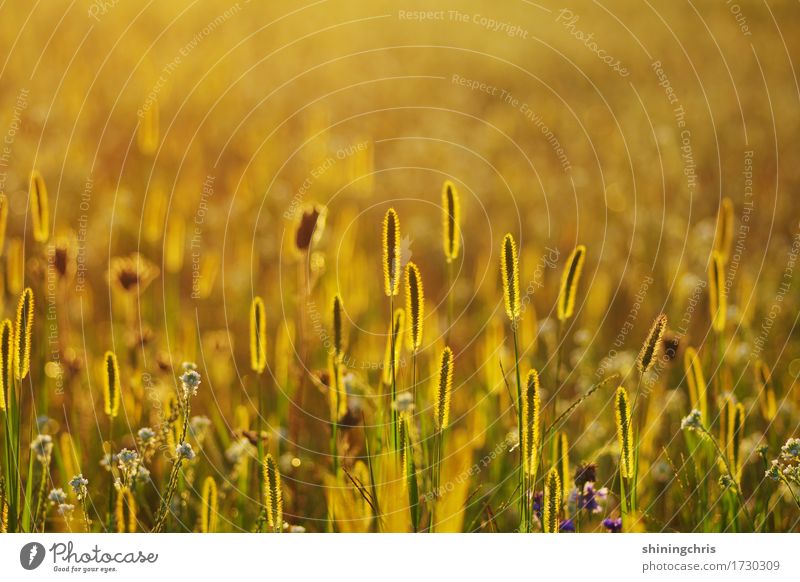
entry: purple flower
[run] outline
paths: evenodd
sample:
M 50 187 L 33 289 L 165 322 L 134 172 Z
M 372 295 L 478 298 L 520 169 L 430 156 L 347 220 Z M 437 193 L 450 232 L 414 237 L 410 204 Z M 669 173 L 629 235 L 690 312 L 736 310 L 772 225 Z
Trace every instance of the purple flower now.
M 622 531 L 622 518 L 611 519 L 613 518 L 607 518 L 602 521 L 604 527 L 611 533 L 618 533 Z
M 535 492 L 533 500 L 533 510 L 536 516 L 540 519 L 542 514 L 543 504 L 543 492 Z
M 560 522 L 559 529 L 561 533 L 568 532 L 575 532 L 575 525 L 571 519 L 565 519 Z

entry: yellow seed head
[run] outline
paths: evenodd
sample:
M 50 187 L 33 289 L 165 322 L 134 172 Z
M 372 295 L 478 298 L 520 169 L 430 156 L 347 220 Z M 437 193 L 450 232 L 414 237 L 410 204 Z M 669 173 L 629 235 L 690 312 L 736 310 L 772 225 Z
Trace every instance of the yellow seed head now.
M 777 405 L 774 387 L 771 381 L 771 374 L 769 368 L 761 359 L 756 361 L 754 368 L 755 385 L 758 395 L 759 403 L 762 415 L 767 422 L 771 422 L 777 414 Z
M 436 430 L 440 432 L 446 429 L 449 423 L 449 414 L 451 397 L 453 380 L 453 352 L 449 347 L 445 347 L 441 355 L 437 385 L 435 391 L 436 396 L 434 404 L 434 418 Z
M 250 314 L 250 353 L 251 369 L 259 375 L 265 370 L 267 361 L 266 330 L 266 320 L 264 302 L 260 297 L 257 296 L 252 300 Z
M 709 265 L 708 277 L 709 283 L 709 304 L 711 320 L 713 329 L 718 333 L 722 333 L 725 329 L 727 306 L 726 301 L 724 277 L 724 264 L 720 255 L 717 251 L 713 251 Z
M 521 312 L 520 297 L 520 289 L 518 267 L 518 258 L 516 245 L 511 233 L 505 235 L 503 242 L 501 261 L 501 271 L 505 308 L 507 315 L 512 322 L 516 321 L 520 316 Z
M 12 369 L 13 365 L 13 347 L 14 341 L 13 326 L 10 320 L 6 319 L 0 325 L 0 411 L 6 411 L 8 402 L 12 388 L 13 373 Z
M 561 477 L 562 483 L 566 485 L 571 482 L 569 456 L 569 441 L 566 432 L 560 431 L 557 435 L 557 442 L 558 451 L 557 458 L 560 459 L 561 467 Z
M 384 291 L 387 296 L 392 296 L 397 295 L 399 287 L 400 249 L 400 230 L 399 219 L 395 210 L 391 207 L 385 215 L 383 223 L 383 238 L 382 242 L 383 258 L 384 284 Z
M 623 478 L 633 478 L 633 443 L 629 402 L 627 392 L 621 385 L 617 390 L 615 397 L 615 415 L 618 440 L 620 448 L 620 473 Z
M 446 180 L 443 185 L 442 192 L 443 224 L 443 243 L 445 255 L 448 263 L 456 259 L 459 255 L 461 234 L 460 231 L 460 204 L 458 192 L 454 184 L 450 180 Z
M 406 296 L 407 312 L 410 318 L 410 324 L 408 330 L 408 338 L 409 348 L 416 353 L 420 348 L 422 344 L 424 315 L 424 289 L 419 269 L 415 263 L 409 262 L 406 268 Z
M 538 465 L 538 451 L 540 436 L 540 386 L 538 370 L 531 369 L 527 376 L 525 392 L 522 401 L 523 430 L 521 439 L 523 458 L 523 467 L 526 474 L 535 476 Z
M 334 340 L 334 349 L 337 357 L 341 357 L 343 354 L 343 341 L 342 318 L 342 303 L 341 298 L 337 293 L 334 297 L 332 305 L 332 324 Z
M 49 237 L 49 204 L 46 186 L 43 178 L 37 170 L 32 170 L 30 179 L 29 196 L 30 201 L 33 226 L 33 233 L 34 239 L 38 242 L 46 242 Z
M 172 273 L 176 273 L 180 272 L 183 266 L 186 243 L 186 224 L 183 215 L 176 213 L 169 215 L 164 241 L 164 262 L 166 271 Z
M 118 415 L 120 400 L 120 379 L 118 363 L 115 354 L 110 351 L 106 351 L 104 358 L 104 373 L 103 377 L 104 383 L 104 408 L 105 414 L 112 418 Z
M 0 193 L 0 255 L 1 257 L 3 252 L 5 241 L 6 229 L 7 225 L 8 207 L 8 199 L 5 194 Z
M 280 532 L 283 525 L 283 508 L 281 482 L 280 475 L 277 464 L 271 454 L 267 454 L 263 467 L 264 485 L 264 496 L 268 526 L 275 532 Z
M 117 533 L 135 533 L 137 528 L 137 506 L 134 498 L 129 489 L 125 488 L 116 496 L 115 511 L 115 520 Z
M 583 245 L 578 245 L 573 251 L 567 262 L 567 267 L 562 273 L 560 290 L 557 307 L 557 315 L 559 320 L 563 321 L 572 317 L 574 310 L 577 288 L 582 271 L 586 253 L 586 247 Z
M 696 350 L 691 347 L 687 347 L 684 356 L 684 369 L 687 381 L 691 406 L 694 409 L 700 410 L 702 419 L 704 424 L 706 423 L 707 413 L 707 385 L 704 376 L 700 360 Z
M 387 338 L 383 372 L 383 383 L 389 386 L 392 382 L 392 369 L 391 350 L 393 344 L 395 348 L 394 359 L 394 370 L 398 367 L 402 344 L 402 338 L 405 337 L 405 311 L 401 308 L 397 308 L 395 312 L 392 325 L 389 331 L 389 337 Z
M 34 297 L 31 288 L 25 288 L 19 300 L 16 316 L 16 323 L 14 339 L 14 373 L 17 380 L 23 380 L 27 375 L 30 368 L 31 341 L 34 313 Z
M 151 155 L 157 150 L 159 139 L 159 107 L 158 102 L 154 100 L 142 112 L 139 122 L 137 134 L 138 145 L 141 152 L 146 155 Z
M 6 287 L 10 295 L 15 295 L 21 292 L 23 287 L 25 263 L 25 253 L 24 246 L 20 238 L 15 237 L 10 239 L 6 255 Z
M 560 477 L 556 468 L 551 468 L 545 479 L 544 492 L 544 502 L 542 528 L 544 533 L 558 533 L 559 527 L 559 514 L 562 502 L 562 497 Z
M 637 366 L 641 374 L 647 373 L 655 363 L 661 343 L 667 324 L 667 316 L 662 313 L 656 318 L 640 351 L 637 360 Z
M 201 533 L 215 533 L 217 528 L 218 514 L 218 495 L 216 482 L 212 476 L 207 476 L 203 485 L 202 496 Z
M 713 249 L 719 253 L 723 265 L 727 263 L 732 245 L 734 232 L 734 209 L 732 201 L 727 197 L 722 199 L 718 214 Z

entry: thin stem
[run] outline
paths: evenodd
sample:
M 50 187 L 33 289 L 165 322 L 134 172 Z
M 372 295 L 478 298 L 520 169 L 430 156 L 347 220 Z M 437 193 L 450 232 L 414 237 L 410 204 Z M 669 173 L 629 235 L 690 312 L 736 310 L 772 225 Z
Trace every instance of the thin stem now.
M 113 451 L 114 417 L 109 415 L 109 450 L 108 454 L 109 472 L 109 481 L 108 504 L 106 524 L 106 529 L 109 533 L 112 531 L 114 508 L 114 484 L 113 461 Z
M 732 470 L 727 456 L 723 454 L 717 442 L 706 428 L 702 426 L 701 430 L 711 441 L 724 464 L 727 472 L 733 483 L 743 511 L 745 514 L 753 531 L 755 531 L 755 523 L 748 509 L 738 481 Z
M 519 353 L 517 333 L 517 319 L 512 320 L 512 331 L 514 347 L 515 365 L 515 370 L 517 389 L 517 404 L 516 408 L 517 412 L 518 436 L 519 459 L 518 472 L 518 486 L 523 489 L 524 463 L 522 447 L 523 424 L 522 419 L 522 397 L 521 378 L 519 366 Z M 520 495 L 520 513 L 521 519 L 524 512 L 524 489 Z
M 392 432 L 392 442 L 394 451 L 398 451 L 399 447 L 398 438 L 396 400 L 396 368 L 395 364 L 396 354 L 396 340 L 394 326 L 394 295 L 390 295 L 390 315 L 389 319 L 390 323 L 390 363 L 392 384 L 391 387 L 391 399 L 390 403 Z

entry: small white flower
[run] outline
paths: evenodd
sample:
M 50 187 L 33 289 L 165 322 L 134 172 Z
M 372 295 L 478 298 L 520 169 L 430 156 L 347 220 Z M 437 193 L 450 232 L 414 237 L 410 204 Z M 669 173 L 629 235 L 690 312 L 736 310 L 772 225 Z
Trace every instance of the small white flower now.
M 48 498 L 50 502 L 56 505 L 60 505 L 66 502 L 67 497 L 65 493 L 62 488 L 54 488 L 49 492 Z
M 686 430 L 704 432 L 704 427 L 702 423 L 702 416 L 700 411 L 694 408 L 690 413 L 690 414 L 683 418 L 681 425 L 681 429 Z
M 88 485 L 89 481 L 84 478 L 82 474 L 78 474 L 72 478 L 69 484 L 72 489 L 78 500 L 82 500 L 85 499 L 88 493 Z
M 190 444 L 188 443 L 180 443 L 176 448 L 176 456 L 180 459 L 192 460 L 196 456 Z
M 31 442 L 30 449 L 35 455 L 38 461 L 43 464 L 47 464 L 50 462 L 53 446 L 51 435 L 40 434 Z

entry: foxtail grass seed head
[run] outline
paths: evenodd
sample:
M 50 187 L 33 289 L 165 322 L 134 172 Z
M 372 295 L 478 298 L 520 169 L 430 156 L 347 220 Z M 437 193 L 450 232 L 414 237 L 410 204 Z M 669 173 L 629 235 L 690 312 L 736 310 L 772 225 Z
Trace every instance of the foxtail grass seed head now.
M 460 225 L 460 203 L 458 191 L 452 181 L 446 180 L 443 185 L 442 192 L 443 224 L 443 241 L 445 256 L 448 264 L 458 258 L 460 247 L 461 238 Z
M 31 347 L 33 326 L 34 310 L 34 297 L 31 288 L 25 288 L 20 298 L 16 314 L 16 324 L 14 338 L 14 373 L 17 380 L 23 380 L 27 375 L 30 368 Z
M 727 263 L 729 257 L 734 235 L 734 209 L 733 204 L 730 198 L 724 197 L 721 202 L 718 213 L 713 249 L 718 252 L 723 265 Z
M 157 101 L 153 100 L 141 113 L 137 133 L 137 141 L 141 153 L 147 155 L 152 155 L 158 147 L 160 130 L 159 125 L 159 105 Z
M 449 426 L 449 413 L 452 390 L 453 378 L 453 352 L 449 347 L 445 347 L 442 353 L 440 361 L 436 394 L 434 405 L 435 427 L 438 432 L 444 431 Z
M 627 393 L 624 387 L 620 386 L 616 391 L 614 405 L 618 439 L 620 450 L 620 473 L 623 478 L 633 478 L 633 442 L 629 401 Z
M 264 497 L 267 521 L 270 528 L 276 532 L 280 532 L 283 525 L 283 505 L 281 483 L 281 479 L 277 463 L 271 454 L 267 454 L 263 466 L 264 488 Z
M 423 335 L 424 309 L 424 289 L 419 269 L 415 263 L 409 262 L 406 268 L 406 296 L 407 312 L 410 318 L 408 333 L 408 339 L 409 347 L 413 352 L 417 352 L 421 348 Z
M 0 411 L 7 411 L 7 403 L 10 398 L 10 391 L 12 390 L 13 370 L 13 359 L 14 339 L 13 326 L 10 320 L 6 319 L 0 325 Z
M 7 225 L 8 209 L 8 199 L 6 195 L 0 192 L 0 256 L 2 256 L 5 243 Z
M 212 476 L 207 476 L 203 484 L 202 495 L 202 503 L 201 524 L 200 528 L 202 533 L 215 533 L 217 528 L 218 512 L 218 495 L 216 482 Z
M 390 208 L 385 215 L 383 223 L 383 238 L 382 242 L 383 258 L 384 284 L 384 289 L 386 296 L 394 296 L 398 294 L 399 287 L 400 267 L 400 228 L 398 216 L 394 208 Z
M 565 269 L 562 274 L 561 283 L 557 307 L 557 314 L 559 321 L 564 321 L 573 316 L 577 289 L 585 260 L 586 248 L 584 245 L 578 245 L 573 251 L 568 260 Z
M 507 315 L 512 322 L 516 322 L 521 313 L 520 287 L 519 280 L 517 247 L 512 235 L 509 233 L 504 236 L 501 258 L 501 271 L 505 308 Z
M 667 324 L 667 316 L 662 313 L 656 318 L 640 351 L 637 360 L 637 367 L 642 375 L 647 373 L 655 363 Z
M 401 307 L 395 310 L 392 326 L 389 331 L 389 337 L 387 338 L 386 347 L 383 370 L 383 383 L 387 385 L 392 384 L 392 363 L 394 363 L 394 368 L 397 371 L 402 344 L 402 340 L 405 336 L 405 312 Z M 391 353 L 392 345 L 394 345 L 394 362 L 391 359 Z
M 260 297 L 257 296 L 252 300 L 250 314 L 250 352 L 251 368 L 255 373 L 260 374 L 265 370 L 267 358 L 266 333 L 266 320 L 264 302 Z
M 558 533 L 559 529 L 559 516 L 562 500 L 561 481 L 557 469 L 553 468 L 546 475 L 544 488 L 542 529 L 544 533 Z
M 533 475 L 537 469 L 538 461 L 538 450 L 540 435 L 540 399 L 541 401 L 539 375 L 537 370 L 531 369 L 527 376 L 522 403 L 523 432 L 521 442 L 523 457 L 523 468 L 526 474 Z
M 777 416 L 777 404 L 775 392 L 773 384 L 771 380 L 771 374 L 769 368 L 763 360 L 758 359 L 754 366 L 755 387 L 759 399 L 759 403 L 762 415 L 767 422 L 771 422 Z
M 692 408 L 700 410 L 704 421 L 707 413 L 707 385 L 704 376 L 700 359 L 696 350 L 692 347 L 687 347 L 684 356 L 684 369 L 688 387 L 690 400 Z
M 340 296 L 337 293 L 334 297 L 332 304 L 332 322 L 334 341 L 334 348 L 336 356 L 341 358 L 343 354 L 343 337 L 342 320 L 343 316 L 342 311 L 342 301 Z
M 129 489 L 125 488 L 117 495 L 115 506 L 115 515 L 116 529 L 117 533 L 135 533 L 137 529 L 137 506 L 133 495 Z
M 723 333 L 726 324 L 727 306 L 725 291 L 724 274 L 724 264 L 720 255 L 717 251 L 713 251 L 709 265 L 708 275 L 709 289 L 709 305 L 712 327 L 717 333 Z
M 120 394 L 121 394 L 119 369 L 117 359 L 113 352 L 107 351 L 104 357 L 104 373 L 103 377 L 104 395 L 104 413 L 111 418 L 115 418 L 118 414 L 120 402 Z
M 561 480 L 564 485 L 570 483 L 571 475 L 569 459 L 569 443 L 567 434 L 563 431 L 559 431 L 556 436 L 557 450 L 557 457 L 560 461 L 561 467 Z
M 33 227 L 33 236 L 36 241 L 42 243 L 47 241 L 49 237 L 49 201 L 46 186 L 43 177 L 36 169 L 31 172 L 29 194 Z

